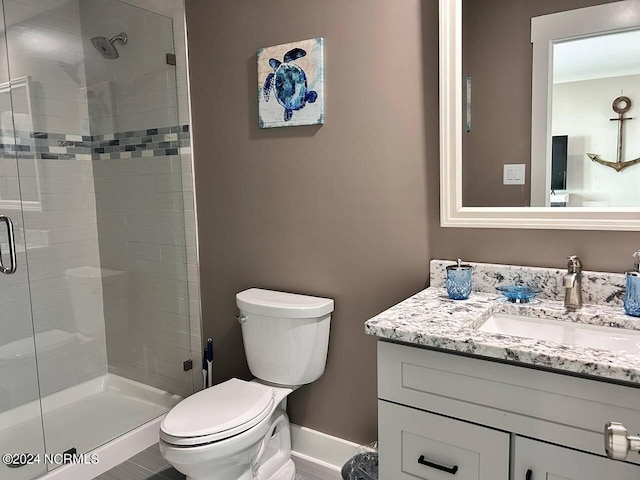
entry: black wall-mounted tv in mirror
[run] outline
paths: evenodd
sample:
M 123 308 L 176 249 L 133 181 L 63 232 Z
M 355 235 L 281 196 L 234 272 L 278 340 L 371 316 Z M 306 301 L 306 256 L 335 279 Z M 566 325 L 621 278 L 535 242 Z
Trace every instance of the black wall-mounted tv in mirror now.
M 551 184 L 551 190 L 553 191 L 566 189 L 567 173 L 567 156 L 568 136 L 564 135 L 565 136 L 552 136 L 552 161 Z

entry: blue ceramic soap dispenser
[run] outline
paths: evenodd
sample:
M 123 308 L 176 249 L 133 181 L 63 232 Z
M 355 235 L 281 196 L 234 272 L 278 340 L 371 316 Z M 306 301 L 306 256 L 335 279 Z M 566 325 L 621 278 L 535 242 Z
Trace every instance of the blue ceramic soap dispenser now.
M 640 317 L 640 249 L 634 253 L 635 262 L 633 270 L 626 273 L 626 291 L 624 301 L 624 308 L 626 313 L 631 316 Z

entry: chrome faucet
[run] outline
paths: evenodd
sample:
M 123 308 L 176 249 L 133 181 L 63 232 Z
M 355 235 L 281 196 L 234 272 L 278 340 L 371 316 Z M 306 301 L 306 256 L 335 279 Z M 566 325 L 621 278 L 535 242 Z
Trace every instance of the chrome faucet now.
M 568 272 L 563 277 L 563 286 L 565 289 L 565 307 L 569 310 L 575 310 L 582 307 L 582 264 L 579 257 L 574 255 L 568 257 Z

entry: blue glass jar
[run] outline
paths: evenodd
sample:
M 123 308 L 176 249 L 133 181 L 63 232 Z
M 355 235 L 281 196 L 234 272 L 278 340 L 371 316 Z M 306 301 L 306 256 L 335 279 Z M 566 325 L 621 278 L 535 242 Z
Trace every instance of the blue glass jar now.
M 626 277 L 626 291 L 624 299 L 624 309 L 627 314 L 636 317 L 640 317 L 640 273 L 635 271 L 627 272 Z
M 468 298 L 470 294 L 472 286 L 472 273 L 473 269 L 471 265 L 463 265 L 460 259 L 458 259 L 457 264 L 448 266 L 446 268 L 446 275 L 447 273 L 446 284 L 447 291 L 449 298 L 455 300 L 464 300 Z

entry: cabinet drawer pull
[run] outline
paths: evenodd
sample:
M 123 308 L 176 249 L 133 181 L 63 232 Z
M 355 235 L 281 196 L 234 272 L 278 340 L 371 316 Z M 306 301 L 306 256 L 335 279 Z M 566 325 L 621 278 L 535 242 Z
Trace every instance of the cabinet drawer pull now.
M 421 455 L 418 459 L 418 463 L 422 465 L 426 466 L 442 471 L 452 474 L 456 474 L 458 470 L 458 466 L 454 465 L 453 467 L 449 467 L 437 464 L 429 461 L 425 459 L 424 455 Z
M 532 480 L 532 473 L 533 473 L 531 469 L 528 469 L 525 475 L 525 480 Z

